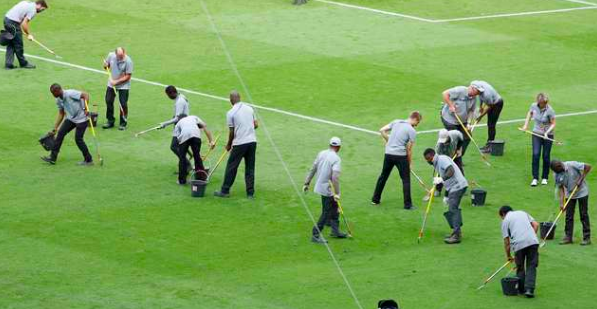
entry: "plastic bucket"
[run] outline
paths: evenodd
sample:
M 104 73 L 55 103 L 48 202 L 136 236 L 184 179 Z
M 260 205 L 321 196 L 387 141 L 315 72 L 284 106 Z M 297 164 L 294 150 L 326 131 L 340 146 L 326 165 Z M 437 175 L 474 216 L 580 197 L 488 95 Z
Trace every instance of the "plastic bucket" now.
M 98 117 L 98 113 L 92 112 L 90 113 L 89 114 L 90 118 L 92 122 L 93 127 L 97 127 Z
M 481 206 L 485 205 L 486 196 L 488 192 L 484 190 L 479 188 L 474 188 L 476 189 L 471 190 L 471 202 L 473 206 Z
M 0 45 L 2 46 L 6 46 L 14 39 L 14 35 L 7 31 L 4 30 L 0 31 Z
M 204 197 L 206 188 L 208 183 L 207 181 L 201 180 L 192 180 L 190 181 L 191 187 L 191 193 L 192 197 Z
M 503 140 L 493 140 L 495 141 L 490 141 L 489 144 L 491 151 L 491 155 L 494 156 L 503 156 L 504 152 L 505 145 L 505 141 Z
M 399 309 L 399 307 L 396 301 L 392 300 L 380 300 L 378 303 L 378 309 Z
M 502 278 L 501 282 L 503 294 L 507 296 L 514 296 L 518 295 L 518 290 L 519 278 L 517 277 L 505 277 L 507 278 Z
M 553 228 L 549 234 L 548 236 L 547 234 L 553 225 L 553 223 L 551 222 L 540 222 L 540 235 L 541 239 L 553 240 L 555 236 L 555 231 L 557 227 L 557 225 L 553 227 Z

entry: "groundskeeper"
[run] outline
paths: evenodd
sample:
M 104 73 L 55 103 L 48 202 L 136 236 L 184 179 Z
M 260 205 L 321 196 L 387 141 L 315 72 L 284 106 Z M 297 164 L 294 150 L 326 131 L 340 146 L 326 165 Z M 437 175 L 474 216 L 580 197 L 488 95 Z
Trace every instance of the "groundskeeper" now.
M 410 166 L 412 163 L 412 148 L 416 140 L 416 133 L 415 128 L 423 118 L 419 112 L 413 111 L 407 120 L 395 120 L 380 129 L 381 136 L 386 141 L 384 160 L 382 170 L 377 182 L 372 199 L 372 205 L 379 205 L 381 201 L 381 196 L 387 181 L 393 169 L 396 167 L 399 172 L 403 187 L 403 197 L 404 209 L 408 210 L 413 209 L 411 194 L 410 173 Z
M 123 47 L 117 47 L 114 52 L 109 53 L 107 57 L 104 61 L 104 69 L 111 71 L 107 87 L 105 98 L 107 109 L 106 113 L 107 123 L 103 125 L 103 129 L 109 129 L 114 127 L 115 120 L 114 113 L 114 103 L 118 92 L 120 115 L 119 131 L 125 130 L 128 122 L 128 106 L 129 94 L 131 86 L 131 80 L 133 72 L 133 62 Z
M 476 98 L 472 87 L 457 86 L 443 91 L 443 106 L 441 112 L 441 120 L 446 130 L 458 130 L 463 134 L 464 140 L 462 148 L 462 155 L 464 155 L 471 139 L 465 131 L 469 121 L 473 118 L 475 109 L 475 102 Z M 462 123 L 459 122 L 459 118 Z
M 168 98 L 174 101 L 174 112 L 173 117 L 169 120 L 160 123 L 160 129 L 163 129 L 168 126 L 173 124 L 176 125 L 180 119 L 181 119 L 185 116 L 190 114 L 190 106 L 187 98 L 182 94 L 178 92 L 174 86 L 171 85 L 166 87 L 165 92 Z M 178 136 L 176 132 L 176 128 L 174 128 L 170 148 L 173 153 L 178 157 L 176 158 L 181 158 L 180 155 L 179 148 L 180 145 Z M 183 157 L 185 161 L 185 166 L 190 166 L 190 162 L 184 155 Z
M 49 134 L 56 135 L 54 148 L 51 151 L 50 156 L 45 156 L 40 159 L 53 165 L 55 165 L 64 137 L 75 128 L 75 141 L 84 158 L 79 164 L 84 166 L 93 165 L 93 159 L 84 140 L 84 135 L 89 123 L 85 102 L 89 100 L 89 96 L 87 93 L 75 90 L 63 90 L 59 84 L 53 84 L 50 88 L 52 95 L 56 98 L 56 102 L 58 109 L 58 114 L 53 129 Z
M 492 85 L 484 81 L 472 81 L 469 87 L 469 92 L 474 96 L 478 96 L 480 105 L 479 115 L 475 121 L 477 124 L 486 114 L 488 117 L 487 124 L 488 132 L 488 136 L 486 145 L 482 149 L 483 152 L 488 153 L 491 151 L 490 146 L 490 142 L 495 140 L 496 134 L 496 128 L 499 117 L 503 108 L 504 102 L 502 98 Z
M 537 134 L 532 137 L 532 178 L 531 186 L 534 187 L 538 184 L 540 159 L 542 156 L 542 178 L 541 185 L 548 185 L 551 148 L 552 150 L 554 135 L 554 130 L 556 126 L 556 116 L 555 112 L 549 103 L 549 98 L 547 94 L 543 93 L 539 93 L 536 98 L 536 102 L 531 104 L 529 112 L 527 114 L 525 123 L 522 129 L 527 130 L 531 119 L 534 119 L 534 124 L 533 133 Z
M 225 174 L 224 181 L 220 191 L 217 191 L 213 194 L 218 197 L 229 197 L 230 193 L 230 189 L 234 182 L 241 160 L 245 159 L 245 181 L 247 198 L 253 199 L 255 191 L 254 187 L 255 169 L 257 142 L 255 130 L 259 127 L 253 108 L 247 104 L 241 102 L 240 94 L 236 91 L 232 91 L 230 95 L 230 101 L 232 105 L 232 109 L 227 112 L 227 124 L 229 128 L 229 135 L 226 150 L 230 151 L 230 155 L 228 159 Z
M 516 263 L 517 275 L 519 279 L 518 289 L 520 294 L 524 294 L 527 298 L 533 298 L 536 284 L 536 271 L 539 261 L 539 242 L 536 235 L 539 225 L 529 214 L 523 211 L 515 211 L 509 206 L 502 206 L 499 211 L 499 215 L 502 219 L 501 228 L 505 251 L 507 259 Z M 512 258 L 511 251 L 515 252 L 515 257 Z
M 308 0 L 293 0 L 293 4 L 296 5 L 300 5 L 307 4 Z
M 424 151 L 425 160 L 431 165 L 433 165 L 435 170 L 439 176 L 434 178 L 434 186 L 443 183 L 448 194 L 448 211 L 444 215 L 449 225 L 453 230 L 451 235 L 444 239 L 445 243 L 450 244 L 456 244 L 461 242 L 461 227 L 463 223 L 460 205 L 461 200 L 465 193 L 469 184 L 458 167 L 451 158 L 445 155 L 436 154 L 435 150 L 429 148 Z
M 37 14 L 42 12 L 49 7 L 48 6 L 45 0 L 41 0 L 35 2 L 25 1 L 21 1 L 10 9 L 6 14 L 4 20 L 4 27 L 5 31 L 2 35 L 7 42 L 6 44 L 5 67 L 7 69 L 14 69 L 17 67 L 13 64 L 15 55 L 17 58 L 21 68 L 34 69 L 35 66 L 27 61 L 24 54 L 23 32 L 29 40 L 33 42 L 34 38 L 30 30 L 30 23 Z
M 304 193 L 308 191 L 311 181 L 316 174 L 318 175 L 314 188 L 314 192 L 321 195 L 322 205 L 322 212 L 317 224 L 312 230 L 312 242 L 319 243 L 328 243 L 321 234 L 326 224 L 330 225 L 332 230 L 330 236 L 336 238 L 347 238 L 346 234 L 340 231 L 339 226 L 339 212 L 338 201 L 340 198 L 340 186 L 339 179 L 341 171 L 341 159 L 338 154 L 341 148 L 341 140 L 337 137 L 332 137 L 329 144 L 329 149 L 321 151 L 317 156 L 305 180 L 303 188 Z M 330 180 L 334 187 L 333 190 L 330 186 Z
M 180 114 L 179 119 L 174 129 L 174 133 L 179 143 L 178 149 L 179 153 L 179 171 L 177 184 L 182 185 L 187 184 L 188 166 L 189 162 L 186 155 L 190 147 L 194 160 L 194 170 L 197 179 L 204 180 L 208 177 L 207 176 L 200 153 L 202 141 L 201 136 L 201 131 L 204 131 L 208 139 L 210 149 L 215 147 L 211 133 L 208 129 L 206 123 L 197 116 L 187 116 L 184 114 Z
M 560 202 L 560 208 L 564 211 L 565 199 L 569 197 L 570 201 L 566 207 L 565 231 L 565 235 L 560 244 L 573 244 L 574 218 L 576 204 L 578 203 L 579 207 L 580 217 L 583 228 L 583 240 L 580 244 L 584 246 L 591 244 L 591 239 L 590 222 L 588 210 L 589 190 L 586 180 L 586 176 L 591 171 L 592 166 L 585 163 L 574 161 L 563 162 L 558 160 L 553 160 L 550 164 L 551 169 L 556 173 L 555 178 L 556 186 L 559 190 Z M 570 195 L 575 191 L 573 196 Z
M 435 148 L 436 154 L 443 155 L 447 156 L 454 159 L 453 160 L 459 168 L 464 176 L 464 172 L 462 164 L 462 146 L 464 142 L 464 136 L 460 131 L 456 130 L 451 130 L 441 129 L 438 134 L 438 140 Z M 441 192 L 443 188 L 443 184 L 438 184 L 434 193 L 435 196 L 440 196 Z M 447 190 L 446 192 L 446 198 L 447 196 Z M 426 195 L 426 200 L 428 197 Z

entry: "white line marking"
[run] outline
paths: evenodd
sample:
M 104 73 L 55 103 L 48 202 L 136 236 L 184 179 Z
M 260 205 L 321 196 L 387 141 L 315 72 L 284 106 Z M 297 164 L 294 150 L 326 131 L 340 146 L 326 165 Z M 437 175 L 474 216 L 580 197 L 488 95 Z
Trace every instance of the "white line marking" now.
M 566 12 L 582 10 L 588 10 L 597 9 L 597 6 L 590 6 L 586 7 L 572 8 L 564 9 L 560 9 L 539 11 L 525 12 L 517 13 L 501 14 L 481 16 L 469 17 L 449 19 L 443 19 L 433 20 L 434 23 L 443 23 L 463 21 L 467 21 L 487 19 L 501 18 L 512 17 L 524 16 L 546 14 L 559 13 Z
M 579 0 L 564 0 L 562 1 L 567 1 L 567 2 L 583 4 L 593 6 L 597 6 L 597 3 L 590 2 Z
M 338 6 L 366 11 L 392 16 L 406 18 L 424 22 L 433 23 L 435 20 L 423 18 L 415 16 L 398 13 L 392 12 L 360 6 L 338 2 L 326 0 L 314 0 L 319 2 Z

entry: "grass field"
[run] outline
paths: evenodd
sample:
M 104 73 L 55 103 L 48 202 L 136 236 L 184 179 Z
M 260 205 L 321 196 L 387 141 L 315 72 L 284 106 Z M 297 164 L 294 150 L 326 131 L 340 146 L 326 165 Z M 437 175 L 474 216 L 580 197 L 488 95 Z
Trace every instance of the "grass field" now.
M 175 185 L 176 159 L 169 150 L 170 131 L 153 132 L 137 139 L 133 134 L 171 117 L 172 104 L 159 86 L 137 81 L 132 85 L 128 131 L 98 131 L 105 165 L 82 169 L 74 164 L 81 159 L 72 134 L 66 138 L 57 166 L 47 166 L 38 159 L 44 153 L 36 140 L 51 128 L 57 110 L 48 89 L 51 82 L 88 91 L 103 116 L 106 75 L 40 59 L 30 59 L 39 69 L 4 71 L 0 74 L 0 141 L 0 308 L 360 308 L 324 247 L 310 243 L 311 220 L 264 129 L 270 133 L 294 181 L 300 185 L 315 156 L 333 135 L 343 138 L 343 206 L 354 225 L 355 239 L 330 242 L 330 247 L 363 308 L 374 308 L 380 298 L 395 298 L 407 309 L 595 308 L 593 273 L 597 265 L 596 247 L 560 246 L 551 242 L 541 253 L 536 300 L 503 297 L 498 281 L 479 292 L 475 288 L 504 261 L 497 208 L 505 203 L 545 221 L 556 209 L 552 185 L 530 189 L 530 139 L 516 129 L 520 122 L 498 126 L 498 137 L 507 141 L 505 157 L 491 157 L 492 168 L 483 165 L 472 148 L 465 157 L 467 176 L 489 191 L 487 207 L 471 208 L 468 195 L 463 202 L 464 242 L 456 247 L 442 244 L 447 231 L 441 200 L 434 204 L 423 243 L 417 245 L 416 238 L 423 214 L 422 190 L 413 181 L 413 194 L 418 211 L 401 211 L 402 196 L 397 173 L 392 174 L 379 209 L 368 206 L 384 155 L 381 139 L 373 134 L 265 110 L 257 110 L 266 127 L 259 130 L 256 201 L 245 200 L 242 176 L 238 178 L 229 200 L 191 198 L 189 187 Z M 594 93 L 597 86 L 597 72 L 593 69 L 597 56 L 596 11 L 592 9 L 469 21 L 433 23 L 314 1 L 296 8 L 284 0 L 204 0 L 256 104 L 375 131 L 393 119 L 406 117 L 411 110 L 418 109 L 425 115 L 419 130 L 440 129 L 439 110 L 442 90 L 480 78 L 494 84 L 506 100 L 501 120 L 522 119 L 537 92 L 548 91 L 557 114 L 597 110 Z M 199 0 L 130 0 L 112 1 L 66 0 L 51 2 L 51 9 L 34 19 L 33 33 L 70 63 L 101 70 L 101 58 L 117 46 L 125 46 L 135 62 L 134 77 L 223 97 L 236 88 L 248 97 L 235 74 Z M 591 5 L 561 0 L 423 0 L 344 0 L 349 4 L 431 19 L 447 19 L 497 14 L 566 9 Z M 566 144 L 554 147 L 552 157 L 595 163 L 595 114 L 559 118 L 556 137 Z M 214 131 L 224 132 L 227 101 L 189 93 L 192 114 L 200 115 Z M 435 143 L 436 133 L 418 135 L 414 169 L 429 182 L 432 172 L 420 153 Z M 311 193 L 305 197 L 310 213 L 319 216 L 320 199 Z M 42 49 L 26 42 L 26 53 L 51 59 Z M 208 188 L 208 194 L 218 189 L 224 176 L 221 168 Z M 477 140 L 485 142 L 485 127 L 474 132 Z M 0 11 L 7 11 L 14 1 L 2 1 Z M 589 175 L 589 185 L 597 189 L 596 176 Z M 94 152 L 90 132 L 85 139 Z M 580 236 L 580 224 L 577 219 L 576 236 Z M 564 235 L 561 223 L 556 237 Z

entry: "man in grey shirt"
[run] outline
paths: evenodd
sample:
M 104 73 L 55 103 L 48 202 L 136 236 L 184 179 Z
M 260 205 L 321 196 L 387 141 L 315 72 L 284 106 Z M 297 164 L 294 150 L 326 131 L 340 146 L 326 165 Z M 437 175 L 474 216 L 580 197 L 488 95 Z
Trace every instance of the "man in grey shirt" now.
M 106 113 L 107 123 L 103 125 L 104 130 L 114 127 L 115 118 L 114 117 L 114 102 L 118 91 L 118 95 L 120 107 L 120 121 L 119 130 L 125 130 L 128 122 L 128 105 L 129 93 L 131 85 L 131 81 L 133 70 L 133 61 L 127 54 L 125 48 L 119 47 L 113 52 L 109 53 L 107 57 L 104 61 L 104 69 L 109 69 L 110 74 L 110 78 L 108 82 L 105 98 L 107 109 Z
M 381 173 L 378 179 L 372 199 L 372 205 L 379 205 L 381 201 L 381 197 L 386 183 L 395 166 L 398 170 L 402 181 L 403 189 L 403 196 L 404 208 L 408 210 L 413 209 L 411 194 L 410 179 L 410 167 L 412 160 L 412 148 L 416 140 L 416 132 L 414 128 L 419 124 L 422 119 L 421 114 L 416 111 L 411 113 L 407 120 L 395 120 L 380 129 L 381 136 L 386 141 L 384 161 Z
M 50 156 L 40 158 L 44 161 L 54 165 L 56 162 L 64 137 L 75 128 L 75 141 L 85 160 L 78 164 L 86 166 L 93 164 L 92 157 L 84 140 L 84 135 L 88 125 L 88 113 L 85 102 L 89 100 L 89 94 L 75 90 L 63 90 L 59 84 L 53 84 L 50 88 L 51 93 L 55 97 L 58 110 L 58 114 L 54 125 L 54 129 L 50 132 L 53 136 L 57 133 L 55 140 L 55 145 L 51 152 Z
M 236 177 L 237 171 L 241 161 L 245 159 L 245 178 L 247 199 L 254 199 L 254 185 L 257 142 L 255 130 L 259 127 L 252 107 L 242 102 L 240 95 L 237 91 L 232 91 L 230 95 L 230 101 L 232 105 L 232 109 L 228 111 L 226 118 L 229 129 L 229 135 L 226 150 L 231 152 L 227 163 L 224 182 L 220 191 L 215 191 L 214 196 L 221 197 L 229 197 L 230 193 L 230 189 L 234 182 Z
M 183 185 L 187 183 L 188 167 L 189 162 L 186 157 L 187 151 L 191 148 L 194 160 L 194 169 L 197 179 L 204 180 L 208 177 L 204 167 L 200 152 L 202 142 L 201 137 L 201 131 L 204 131 L 208 139 L 209 147 L 213 149 L 215 147 L 211 133 L 207 128 L 206 123 L 197 116 L 187 116 L 184 114 L 179 114 L 179 120 L 174 129 L 174 134 L 179 144 L 179 165 L 178 184 Z
M 519 282 L 518 286 L 519 292 L 529 298 L 533 298 L 536 284 L 536 271 L 539 261 L 539 255 L 538 250 L 539 246 L 539 242 L 536 235 L 539 225 L 530 215 L 523 211 L 515 211 L 508 205 L 500 207 L 499 215 L 502 219 L 501 229 L 505 252 L 508 261 L 515 261 Z M 513 250 L 515 253 L 515 259 L 510 255 Z
M 444 91 L 443 94 L 443 107 L 441 111 L 441 119 L 446 130 L 458 130 L 463 134 L 464 138 L 462 155 L 464 155 L 470 142 L 470 137 L 466 134 L 465 129 L 473 115 L 475 110 L 475 96 L 473 90 L 469 87 L 461 86 L 457 86 Z M 458 120 L 458 117 L 462 122 L 462 126 Z
M 9 70 L 17 68 L 13 65 L 15 54 L 21 68 L 34 69 L 35 66 L 27 61 L 24 55 L 23 32 L 31 42 L 34 38 L 30 31 L 30 23 L 35 16 L 48 8 L 46 1 L 40 0 L 35 2 L 25 1 L 21 1 L 10 9 L 5 16 L 4 23 L 5 32 L 10 34 L 12 38 L 6 47 L 5 64 L 5 68 Z M 8 34 L 2 34 L 5 36 Z
M 479 96 L 480 106 L 480 114 L 475 122 L 477 123 L 486 115 L 488 115 L 487 125 L 488 129 L 488 134 L 487 143 L 482 150 L 484 152 L 490 152 L 489 143 L 490 141 L 494 141 L 496 136 L 496 128 L 504 103 L 502 98 L 492 85 L 484 81 L 472 81 L 469 87 L 469 91 L 475 96 Z
M 586 181 L 586 177 L 593 167 L 585 163 L 574 161 L 563 162 L 558 160 L 551 160 L 550 167 L 555 173 L 555 178 L 556 186 L 559 190 L 560 202 L 560 208 L 566 212 L 565 236 L 560 244 L 573 244 L 574 217 L 576 205 L 578 201 L 581 222 L 583 227 L 583 240 L 580 244 L 584 246 L 591 244 L 590 233 L 590 221 L 588 211 L 589 189 Z M 564 210 L 565 198 L 571 199 Z M 573 196 L 570 196 L 573 192 L 577 188 Z
M 190 115 L 190 106 L 187 98 L 182 94 L 178 92 L 175 86 L 170 85 L 166 87 L 165 92 L 168 98 L 174 101 L 174 109 L 173 118 L 164 122 L 160 123 L 160 129 L 163 129 L 168 126 L 173 124 L 176 125 L 183 115 Z M 171 141 L 170 150 L 175 154 L 177 158 L 186 158 L 186 156 L 180 156 L 179 151 L 179 141 L 176 133 L 173 128 L 173 135 Z M 188 159 L 186 159 L 185 166 L 190 166 L 190 163 Z
M 450 157 L 436 154 L 435 150 L 429 148 L 424 151 L 424 157 L 427 162 L 432 165 L 439 176 L 434 178 L 434 186 L 443 183 L 448 193 L 448 211 L 444 215 L 449 225 L 453 230 L 452 234 L 443 240 L 448 244 L 457 244 L 461 242 L 461 236 L 462 216 L 460 206 L 460 202 L 468 187 L 468 183 L 459 168 Z
M 440 155 L 445 155 L 453 159 L 453 160 L 459 168 L 464 176 L 464 172 L 462 162 L 462 147 L 464 140 L 463 134 L 457 130 L 451 130 L 441 129 L 438 134 L 438 140 L 435 149 L 436 153 Z M 443 188 L 443 184 L 438 184 L 434 193 L 435 196 L 440 196 Z M 425 200 L 428 200 L 429 196 L 426 196 Z M 446 198 L 448 193 L 446 190 Z
M 341 171 L 341 160 L 338 154 L 341 147 L 341 140 L 334 136 L 330 141 L 329 149 L 320 152 L 314 162 L 304 182 L 303 191 L 307 192 L 314 175 L 319 174 L 314 188 L 314 192 L 322 196 L 322 212 L 317 224 L 312 230 L 312 242 L 319 243 L 324 243 L 328 242 L 320 235 L 326 224 L 330 225 L 332 229 L 331 237 L 338 238 L 347 238 L 346 234 L 341 232 L 339 228 L 339 216 L 338 201 L 340 198 L 340 189 L 339 178 Z M 330 186 L 330 182 L 334 187 L 333 191 Z M 337 193 L 334 196 L 333 192 Z

